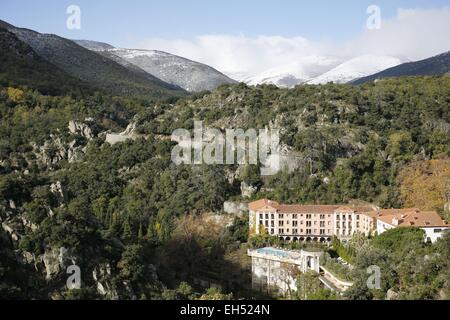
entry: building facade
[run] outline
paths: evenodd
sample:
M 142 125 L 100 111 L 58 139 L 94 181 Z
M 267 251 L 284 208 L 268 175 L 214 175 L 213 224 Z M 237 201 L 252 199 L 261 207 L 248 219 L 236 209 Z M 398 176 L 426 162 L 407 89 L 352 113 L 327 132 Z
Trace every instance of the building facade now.
M 269 293 L 275 293 L 283 295 L 288 295 L 297 290 L 296 281 L 296 275 L 301 272 L 305 272 L 311 270 L 320 273 L 320 258 L 323 252 L 312 252 L 303 250 L 295 251 L 288 251 L 270 247 L 248 250 L 248 254 L 252 260 L 252 288 L 257 291 Z
M 381 234 L 386 231 L 394 228 L 403 227 L 414 227 L 422 229 L 425 233 L 424 237 L 424 241 L 433 243 L 443 236 L 446 232 L 450 232 L 450 224 L 444 220 L 434 211 L 421 211 L 415 208 L 403 209 L 379 210 L 377 213 L 377 217 L 376 226 L 377 234 Z
M 363 207 L 359 208 L 346 205 L 285 205 L 266 199 L 262 199 L 249 204 L 249 213 L 250 233 L 257 234 L 266 233 L 273 236 L 278 236 L 284 240 L 298 242 L 308 241 L 331 242 L 332 236 L 336 236 L 342 239 L 350 239 L 357 231 L 368 235 L 373 231 L 373 218 L 366 216 L 362 216 L 362 211 L 368 211 L 374 209 L 371 207 Z
M 389 229 L 406 226 L 418 227 L 426 231 L 426 241 L 435 242 L 450 226 L 447 222 L 442 219 L 437 212 L 421 212 L 417 209 L 391 209 L 383 210 L 370 206 L 332 205 L 287 205 L 266 199 L 262 199 L 249 204 L 249 225 L 251 234 L 261 234 L 265 233 L 273 236 L 277 236 L 286 241 L 300 242 L 307 241 L 314 241 L 326 243 L 331 242 L 332 237 L 335 236 L 344 241 L 349 240 L 356 233 L 367 236 L 381 233 Z

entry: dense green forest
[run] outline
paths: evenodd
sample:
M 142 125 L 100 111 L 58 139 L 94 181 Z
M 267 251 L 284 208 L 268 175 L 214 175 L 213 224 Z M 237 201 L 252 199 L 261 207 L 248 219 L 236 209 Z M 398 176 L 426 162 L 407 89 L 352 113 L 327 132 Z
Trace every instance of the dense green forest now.
M 330 84 L 318 86 L 301 85 L 289 90 L 267 85 L 250 87 L 243 84 L 222 86 L 216 90 L 169 101 L 143 99 L 139 97 L 115 97 L 99 92 L 60 95 L 56 92 L 43 92 L 6 83 L 0 90 L 0 218 L 3 227 L 0 231 L 0 258 L 0 298 L 77 299 L 81 298 L 162 299 L 226 299 L 259 296 L 248 289 L 250 268 L 245 257 L 248 229 L 246 217 L 228 217 L 222 213 L 223 202 L 230 199 L 243 201 L 240 188 L 242 181 L 256 188 L 251 198 L 266 197 L 287 203 L 342 203 L 354 200 L 370 202 L 383 207 L 398 207 L 415 200 L 402 197 L 401 170 L 428 161 L 440 161 L 447 167 L 450 154 L 450 77 L 423 77 L 385 80 L 360 86 Z M 390 288 L 405 298 L 434 298 L 448 296 L 449 238 L 432 246 L 422 243 L 414 232 L 401 230 L 356 245 L 365 251 L 348 249 L 356 267 L 353 277 L 358 280 L 367 264 L 380 263 L 389 275 L 379 292 L 367 292 L 358 284 L 344 299 L 384 298 Z M 300 160 L 295 170 L 262 178 L 257 167 L 222 166 L 218 165 L 177 166 L 169 160 L 174 143 L 169 140 L 173 130 L 179 128 L 192 129 L 194 120 L 203 120 L 206 125 L 219 128 L 280 128 L 282 145 Z M 130 122 L 135 123 L 137 138 L 112 145 L 104 141 L 106 133 L 123 131 Z M 82 289 L 67 291 L 65 267 L 75 262 L 82 269 Z M 444 216 L 444 197 L 432 197 L 432 205 Z M 321 292 L 306 292 L 312 298 L 337 298 Z M 202 281 L 221 287 L 206 290 Z M 70 131 L 68 125 L 74 119 L 78 129 Z M 403 244 L 393 249 L 392 242 Z M 415 265 L 421 266 L 419 270 L 410 270 Z

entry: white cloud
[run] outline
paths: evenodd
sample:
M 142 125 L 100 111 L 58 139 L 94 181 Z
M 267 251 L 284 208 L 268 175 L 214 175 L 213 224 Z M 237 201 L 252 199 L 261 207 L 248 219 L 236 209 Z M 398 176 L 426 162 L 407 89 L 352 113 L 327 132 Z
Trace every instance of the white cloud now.
M 412 60 L 422 59 L 445 52 L 450 50 L 450 7 L 445 7 L 440 9 L 431 9 L 427 10 L 419 9 L 398 9 L 397 15 L 394 19 L 383 21 L 382 26 L 380 30 L 366 30 L 358 37 L 347 44 L 344 51 L 347 54 L 366 54 L 389 55 L 403 57 Z
M 314 43 L 302 37 L 289 38 L 278 36 L 260 36 L 252 38 L 241 35 L 236 36 L 230 35 L 204 35 L 196 38 L 192 41 L 178 40 L 148 39 L 139 44 L 140 47 L 148 49 L 156 49 L 165 51 L 208 64 L 224 72 L 235 75 L 241 73 L 246 75 L 251 74 L 258 74 L 272 68 L 277 68 L 284 65 L 294 63 L 301 68 L 304 65 L 306 69 L 311 65 L 311 59 L 321 55 L 327 45 L 320 43 Z M 323 60 L 315 58 L 318 64 L 323 64 Z M 304 72 L 311 72 L 308 69 Z
M 321 42 L 314 42 L 302 37 L 261 36 L 249 37 L 242 35 L 205 35 L 199 36 L 192 40 L 168 40 L 151 38 L 138 43 L 138 47 L 149 49 L 156 49 L 165 51 L 208 64 L 238 79 L 267 73 L 271 74 L 294 68 L 291 72 L 306 77 L 315 76 L 332 68 L 340 61 L 366 54 L 389 56 L 394 56 L 407 60 L 415 60 L 429 57 L 450 50 L 450 6 L 438 9 L 399 9 L 395 18 L 382 21 L 381 30 L 364 30 L 360 35 L 346 43 L 336 44 Z

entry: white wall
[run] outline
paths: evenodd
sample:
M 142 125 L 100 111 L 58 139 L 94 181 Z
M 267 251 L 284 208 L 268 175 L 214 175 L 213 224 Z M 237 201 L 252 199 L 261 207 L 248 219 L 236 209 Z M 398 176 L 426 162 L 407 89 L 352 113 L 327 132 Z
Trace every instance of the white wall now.
M 445 230 L 449 230 L 450 228 L 435 227 L 431 228 L 420 228 L 425 231 L 425 241 L 426 241 L 430 240 L 433 244 L 435 242 L 444 235 L 445 231 L 444 233 Z
M 392 226 L 382 221 L 378 220 L 377 221 L 377 234 L 379 235 L 386 231 L 394 228 L 394 226 Z

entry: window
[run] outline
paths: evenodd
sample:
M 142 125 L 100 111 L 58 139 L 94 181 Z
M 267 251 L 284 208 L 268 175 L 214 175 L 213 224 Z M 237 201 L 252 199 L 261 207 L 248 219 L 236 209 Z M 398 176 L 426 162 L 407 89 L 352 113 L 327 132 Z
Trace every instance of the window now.
M 271 214 L 271 219 L 274 219 L 274 214 Z
M 321 220 L 325 219 L 325 215 L 323 214 L 321 214 L 320 217 Z
M 298 215 L 297 214 L 293 214 L 293 219 L 297 219 L 298 217 Z
M 284 217 L 284 215 L 283 214 L 279 214 L 279 219 L 283 219 Z
M 442 231 L 442 229 L 434 229 L 434 233 L 441 233 Z
M 306 233 L 307 235 L 311 235 L 312 234 L 311 229 L 306 229 Z
M 320 222 L 320 227 L 325 227 L 325 222 L 323 221 Z
M 283 221 L 279 221 L 279 226 L 284 226 L 284 222 Z
M 298 234 L 298 229 L 293 229 L 293 233 L 294 235 Z
M 292 223 L 293 227 L 295 227 L 299 224 L 298 223 L 297 221 L 293 221 L 293 225 Z
M 359 220 L 360 220 L 360 215 L 356 215 L 356 219 Z
M 307 219 L 311 219 L 311 214 L 307 214 L 306 217 Z
M 259 219 L 262 220 L 263 218 L 263 214 L 259 214 Z
M 323 229 L 320 230 L 320 235 L 324 235 L 325 234 L 325 230 Z
M 284 229 L 279 229 L 279 233 L 282 234 L 284 233 Z
M 265 214 L 265 219 L 269 219 L 269 214 Z
M 310 227 L 312 225 L 311 221 L 307 221 L 306 224 L 307 227 Z

